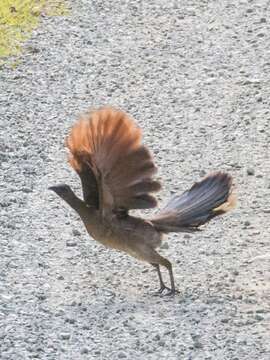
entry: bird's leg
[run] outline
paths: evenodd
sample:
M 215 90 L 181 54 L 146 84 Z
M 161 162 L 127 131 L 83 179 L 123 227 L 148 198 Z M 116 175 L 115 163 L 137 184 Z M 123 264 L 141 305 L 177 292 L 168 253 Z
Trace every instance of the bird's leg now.
M 178 292 L 175 288 L 174 278 L 173 274 L 172 267 L 171 263 L 169 262 L 170 265 L 168 267 L 166 266 L 169 272 L 170 280 L 171 284 L 171 288 L 169 292 L 165 295 L 173 295 Z
M 172 265 L 170 261 L 165 258 L 164 258 L 158 254 L 157 254 L 159 257 L 159 264 L 162 265 L 168 269 L 170 278 L 171 286 L 170 292 L 166 293 L 167 297 L 169 295 L 174 295 L 179 292 L 175 289 L 175 287 L 174 278 L 172 269 Z
M 175 288 L 174 278 L 172 269 L 172 265 L 170 261 L 160 255 L 151 247 L 145 247 L 141 248 L 137 248 L 137 255 L 138 253 L 140 259 L 142 259 L 146 261 L 156 268 L 158 273 L 160 285 L 160 288 L 159 293 L 161 293 L 166 289 L 169 291 L 165 294 L 168 295 L 173 295 L 178 292 Z M 171 287 L 172 288 L 169 288 L 164 284 L 160 270 L 160 265 L 166 267 L 169 272 Z
M 160 285 L 160 289 L 158 291 L 159 295 L 160 294 L 166 289 L 170 291 L 171 289 L 168 288 L 165 284 L 162 278 L 162 274 L 161 273 L 159 264 L 152 263 L 152 267 L 153 265 L 156 269 L 158 274 Z

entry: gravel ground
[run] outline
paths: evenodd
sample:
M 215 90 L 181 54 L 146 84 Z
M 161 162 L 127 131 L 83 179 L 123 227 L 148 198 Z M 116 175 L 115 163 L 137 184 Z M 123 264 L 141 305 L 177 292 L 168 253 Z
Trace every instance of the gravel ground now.
M 0 359 L 188 359 L 270 360 L 270 253 L 269 228 L 270 164 L 269 160 L 270 34 L 268 1 L 219 1 L 193 0 L 186 2 L 151 1 L 142 3 L 137 1 L 101 1 L 74 0 L 70 17 L 45 19 L 27 44 L 23 59 L 16 69 L 3 68 L 0 75 L 1 126 L 0 145 L 1 236 L 0 291 Z M 231 214 L 213 221 L 197 235 L 171 234 L 160 251 L 173 262 L 176 282 L 181 293 L 173 298 L 152 296 L 158 286 L 157 275 L 149 266 L 118 252 L 107 250 L 89 238 L 76 214 L 47 189 L 49 185 L 64 181 L 80 193 L 79 180 L 67 164 L 63 142 L 69 128 L 79 114 L 90 106 L 99 106 L 106 104 L 117 106 L 129 112 L 144 129 L 144 139 L 154 154 L 164 186 L 159 198 L 164 201 L 175 192 L 182 192 L 207 172 L 218 169 L 228 171 L 234 176 L 237 187 L 239 206 Z

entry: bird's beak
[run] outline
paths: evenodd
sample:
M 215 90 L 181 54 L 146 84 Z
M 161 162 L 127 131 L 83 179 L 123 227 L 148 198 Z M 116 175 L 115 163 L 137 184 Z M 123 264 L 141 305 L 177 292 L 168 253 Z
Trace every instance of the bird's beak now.
M 57 188 L 57 186 L 52 186 L 47 189 L 50 190 L 51 190 L 55 192 Z

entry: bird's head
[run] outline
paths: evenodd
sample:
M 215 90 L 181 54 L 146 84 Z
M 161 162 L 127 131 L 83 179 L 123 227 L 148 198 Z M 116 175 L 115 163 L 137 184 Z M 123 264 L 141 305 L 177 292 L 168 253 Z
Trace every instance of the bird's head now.
M 66 201 L 70 200 L 74 198 L 74 194 L 69 185 L 65 184 L 61 184 L 57 185 L 49 187 L 50 188 L 48 189 L 53 191 L 60 197 L 64 200 Z

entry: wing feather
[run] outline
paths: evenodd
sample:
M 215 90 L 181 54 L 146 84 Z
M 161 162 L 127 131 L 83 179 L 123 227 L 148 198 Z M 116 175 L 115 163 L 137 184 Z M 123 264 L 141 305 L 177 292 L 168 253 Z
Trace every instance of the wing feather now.
M 99 207 L 115 210 L 120 209 L 139 209 L 155 207 L 158 203 L 152 193 L 160 190 L 161 186 L 159 182 L 152 179 L 157 170 L 155 166 L 151 155 L 148 149 L 141 144 L 141 131 L 130 117 L 122 111 L 111 108 L 104 108 L 87 114 L 78 121 L 73 127 L 67 139 L 67 146 L 70 152 L 70 165 L 80 174 L 87 166 L 94 175 L 99 192 Z M 93 182 L 93 177 L 89 175 L 89 182 Z

